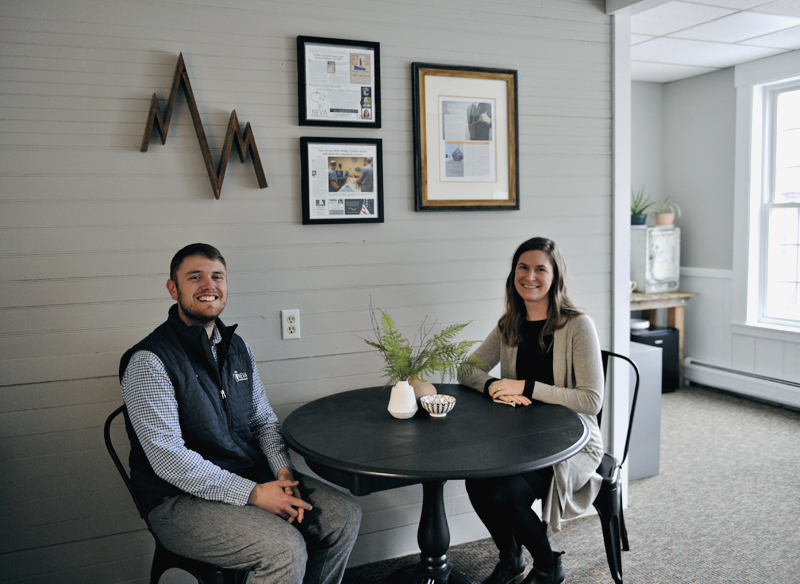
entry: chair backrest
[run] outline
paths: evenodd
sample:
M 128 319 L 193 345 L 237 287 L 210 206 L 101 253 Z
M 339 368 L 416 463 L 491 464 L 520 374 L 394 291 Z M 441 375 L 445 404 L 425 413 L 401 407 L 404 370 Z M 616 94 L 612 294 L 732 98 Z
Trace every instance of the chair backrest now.
M 623 465 L 627 457 L 628 450 L 634 416 L 640 383 L 640 374 L 637 366 L 629 357 L 609 351 L 601 350 L 604 378 L 607 378 L 608 366 L 610 358 L 617 358 L 625 361 L 631 365 L 635 375 L 635 383 L 634 387 L 633 398 L 630 409 L 627 432 L 623 457 L 620 464 Z M 599 424 L 602 414 L 602 410 L 597 416 Z
M 112 412 L 107 419 L 104 426 L 104 437 L 106 446 L 109 453 L 138 510 L 140 515 L 144 520 L 151 533 L 155 537 L 143 508 L 137 498 L 133 490 L 128 472 L 122 463 L 113 445 L 110 432 L 112 424 L 116 417 L 122 414 L 126 417 L 127 413 L 126 406 L 122 405 Z

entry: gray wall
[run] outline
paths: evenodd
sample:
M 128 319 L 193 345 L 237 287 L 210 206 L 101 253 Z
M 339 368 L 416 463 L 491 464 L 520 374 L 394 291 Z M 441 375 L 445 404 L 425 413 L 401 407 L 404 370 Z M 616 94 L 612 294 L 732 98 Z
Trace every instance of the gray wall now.
M 643 188 L 647 196 L 655 202 L 665 197 L 664 186 L 664 83 L 633 82 L 631 89 L 631 140 L 632 144 L 631 161 L 631 185 L 636 192 Z
M 662 200 L 666 195 L 681 206 L 682 216 L 675 223 L 681 227 L 681 265 L 687 267 L 731 270 L 732 266 L 733 245 L 732 240 L 733 217 L 734 172 L 735 94 L 733 68 L 666 84 L 636 82 L 632 83 L 632 186 L 637 189 L 644 185 L 654 200 Z
M 683 266 L 716 269 L 732 269 L 733 253 L 732 225 L 733 221 L 735 118 L 735 94 L 733 68 L 664 85 L 664 182 L 666 194 L 672 195 L 682 207 L 683 214 L 680 220 L 682 241 L 681 258 Z
M 163 320 L 170 303 L 164 286 L 169 259 L 177 248 L 199 239 L 217 245 L 228 259 L 230 299 L 224 315 L 252 345 L 270 398 L 281 418 L 306 401 L 339 391 L 380 384 L 379 361 L 357 337 L 369 334 L 368 301 L 390 312 L 409 335 L 425 317 L 445 324 L 472 320 L 464 338 L 481 339 L 493 328 L 502 306 L 502 285 L 511 253 L 519 242 L 536 234 L 555 238 L 566 252 L 575 300 L 595 318 L 603 347 L 609 344 L 611 247 L 610 25 L 602 0 L 558 0 L 489 4 L 479 0 L 411 2 L 333 0 L 323 3 L 242 0 L 166 1 L 31 0 L 0 3 L 0 150 L 0 311 L 5 325 L 0 338 L 0 571 L 7 582 L 145 582 L 153 544 L 113 469 L 102 444 L 101 431 L 105 416 L 121 402 L 116 374 L 119 355 Z M 521 208 L 520 212 L 418 213 L 414 211 L 410 64 L 415 61 L 518 69 Z M 295 37 L 302 34 L 381 42 L 384 128 L 372 131 L 299 128 L 297 124 Z M 383 138 L 387 223 L 379 225 L 301 226 L 299 136 L 369 136 Z M 231 109 L 253 127 L 270 187 L 259 191 L 250 165 L 231 157 L 220 201 L 213 198 L 184 98 L 180 94 L 166 146 L 154 137 L 148 153 L 138 151 L 152 92 L 166 98 L 178 53 L 182 51 L 216 162 Z M 353 563 L 413 552 L 421 495 L 417 487 L 360 499 L 366 513 Z M 460 483 L 453 482 L 446 493 L 453 543 L 484 535 Z M 297 342 L 280 340 L 279 310 L 300 308 L 303 338 Z

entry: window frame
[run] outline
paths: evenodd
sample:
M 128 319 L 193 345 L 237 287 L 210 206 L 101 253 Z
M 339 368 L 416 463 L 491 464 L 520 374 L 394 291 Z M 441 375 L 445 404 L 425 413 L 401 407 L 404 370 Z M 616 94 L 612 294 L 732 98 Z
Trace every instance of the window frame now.
M 774 179 L 764 162 L 765 158 L 764 140 L 768 120 L 765 116 L 765 103 L 769 98 L 769 90 L 800 83 L 800 51 L 794 51 L 735 66 L 736 113 L 735 176 L 734 180 L 733 279 L 731 291 L 732 330 L 744 335 L 748 329 L 753 336 L 762 336 L 771 330 L 796 337 L 800 332 L 800 321 L 763 321 L 761 301 L 764 297 L 762 285 L 766 263 L 761 252 L 767 248 L 763 239 L 768 231 L 764 223 L 767 219 L 764 206 L 765 178 L 770 185 Z M 771 137 L 775 131 L 769 131 Z
M 759 113 L 763 116 L 761 138 L 761 176 L 760 205 L 759 271 L 757 324 L 776 325 L 800 329 L 800 319 L 784 319 L 766 315 L 769 278 L 770 228 L 771 211 L 776 208 L 796 208 L 800 213 L 800 202 L 776 203 L 777 165 L 777 104 L 779 96 L 783 93 L 800 90 L 800 77 L 758 85 L 756 90 L 762 92 L 762 99 L 760 100 L 761 112 L 754 111 L 754 117 Z M 800 288 L 800 273 L 796 273 L 796 283 Z M 800 263 L 800 256 L 795 260 Z

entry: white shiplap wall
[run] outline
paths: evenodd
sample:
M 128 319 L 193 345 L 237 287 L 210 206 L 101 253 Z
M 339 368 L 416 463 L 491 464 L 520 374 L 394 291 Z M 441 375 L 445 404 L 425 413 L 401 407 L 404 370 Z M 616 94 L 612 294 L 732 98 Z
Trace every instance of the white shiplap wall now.
M 300 2 L 269 0 L 27 0 L 0 3 L 0 316 L 0 579 L 9 582 L 145 582 L 153 544 L 111 465 L 101 440 L 102 421 L 120 401 L 116 372 L 120 354 L 164 320 L 169 301 L 164 285 L 171 254 L 186 243 L 203 240 L 219 247 L 228 260 L 231 297 L 223 319 L 237 323 L 254 350 L 272 403 L 281 417 L 311 399 L 339 391 L 379 384 L 379 362 L 356 336 L 369 334 L 369 297 L 410 333 L 426 315 L 442 324 L 473 320 L 464 338 L 481 339 L 489 332 L 501 310 L 503 281 L 514 246 L 533 234 L 557 239 L 568 259 L 574 296 L 595 318 L 604 347 L 609 344 L 611 248 L 610 27 L 601 0 L 464 0 L 323 0 Z M 494 213 L 414 213 L 410 64 L 415 61 L 518 69 L 521 211 Z M 377 130 L 308 129 L 297 126 L 295 37 L 301 34 L 381 42 L 384 128 Z M 386 223 L 379 225 L 301 226 L 299 136 L 354 136 L 383 138 Z M 251 166 L 231 157 L 220 201 L 213 197 L 182 92 L 165 145 L 154 139 L 147 153 L 138 152 L 151 94 L 166 98 L 178 53 L 183 52 L 215 161 L 231 109 L 252 125 L 270 186 L 259 191 Z M 365 516 L 353 563 L 413 552 L 421 496 L 414 487 L 362 498 Z M 454 543 L 481 533 L 460 483 L 448 484 L 446 501 Z M 300 308 L 303 339 L 280 341 L 279 310 Z

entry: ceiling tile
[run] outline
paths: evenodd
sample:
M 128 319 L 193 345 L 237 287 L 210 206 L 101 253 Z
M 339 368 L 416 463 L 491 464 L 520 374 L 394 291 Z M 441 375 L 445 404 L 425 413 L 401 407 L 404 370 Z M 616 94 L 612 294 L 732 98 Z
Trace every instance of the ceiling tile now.
M 729 43 L 734 43 L 776 32 L 800 25 L 800 18 L 751 12 L 740 12 L 675 33 L 673 37 L 696 40 Z
M 685 2 L 675 1 L 657 7 L 631 17 L 631 32 L 637 34 L 662 36 L 732 14 L 734 10 Z
M 792 50 L 800 50 L 800 0 L 673 0 L 631 17 L 631 66 L 632 80 L 668 82 L 759 59 Z
M 793 50 L 794 49 L 800 49 L 800 27 L 797 27 L 767 35 L 751 39 L 741 44 L 745 45 L 780 48 Z
M 779 0 L 772 2 L 766 3 L 754 9 L 754 11 L 772 14 L 776 14 L 790 16 L 796 16 L 800 17 L 800 1 L 796 0 Z
M 716 68 L 700 67 L 695 67 L 684 65 L 672 65 L 660 63 L 648 63 L 637 61 L 631 61 L 631 77 L 632 81 L 641 81 L 663 83 L 674 81 L 708 73 L 717 70 Z
M 659 38 L 631 47 L 631 59 L 638 61 L 655 62 L 709 67 L 716 68 L 726 67 L 784 52 L 781 49 L 735 45 L 666 38 Z

